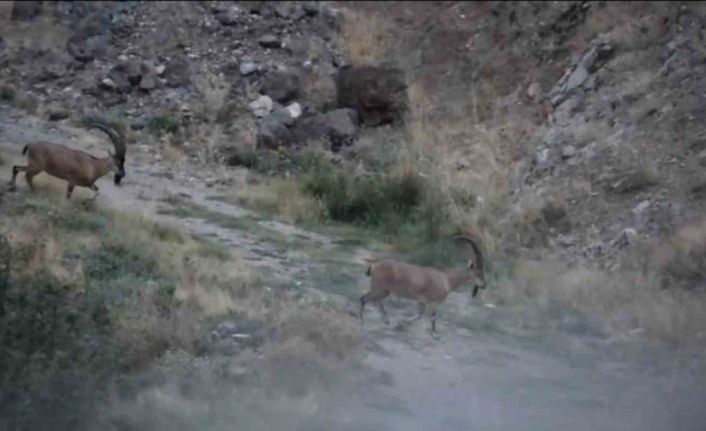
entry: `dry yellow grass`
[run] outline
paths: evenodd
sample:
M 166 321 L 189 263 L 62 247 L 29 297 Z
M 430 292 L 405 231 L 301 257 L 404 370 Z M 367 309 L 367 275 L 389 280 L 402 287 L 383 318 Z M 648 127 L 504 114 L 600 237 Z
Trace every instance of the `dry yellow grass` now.
M 376 65 L 388 59 L 394 41 L 393 24 L 379 14 L 358 13 L 350 9 L 343 9 L 343 21 L 341 31 L 341 38 L 345 43 L 344 47 L 347 59 L 352 63 L 358 65 Z
M 262 178 L 257 184 L 249 184 L 245 182 L 226 197 L 227 200 L 236 204 L 242 204 L 257 211 L 261 211 L 273 215 L 283 221 L 291 223 L 316 223 L 322 221 L 322 204 L 315 198 L 303 192 L 298 182 L 284 178 Z
M 660 248 L 653 245 L 635 249 L 632 258 L 636 264 L 626 264 L 619 272 L 610 272 L 585 266 L 569 267 L 556 256 L 546 255 L 534 259 L 520 258 L 515 260 L 512 275 L 506 279 L 499 280 L 487 294 L 487 299 L 492 302 L 510 304 L 528 301 L 539 303 L 557 302 L 599 321 L 605 330 L 615 333 L 641 332 L 649 337 L 668 342 L 694 342 L 706 339 L 706 316 L 703 312 L 706 307 L 706 298 L 697 290 L 690 291 L 676 287 L 664 289 L 660 281 L 660 273 L 671 266 L 676 265 L 694 269 L 693 262 L 681 252 L 687 249 L 700 255 L 704 253 L 706 241 L 706 229 L 703 223 L 676 234 L 672 244 Z M 647 259 L 647 264 L 636 262 Z

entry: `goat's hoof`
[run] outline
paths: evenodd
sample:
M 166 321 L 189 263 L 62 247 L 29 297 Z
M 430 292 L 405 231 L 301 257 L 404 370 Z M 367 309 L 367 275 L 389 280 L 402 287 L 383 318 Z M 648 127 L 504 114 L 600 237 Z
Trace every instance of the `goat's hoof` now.
M 11 184 L 9 186 L 8 184 L 7 190 L 11 192 L 16 192 L 17 190 L 16 186 Z

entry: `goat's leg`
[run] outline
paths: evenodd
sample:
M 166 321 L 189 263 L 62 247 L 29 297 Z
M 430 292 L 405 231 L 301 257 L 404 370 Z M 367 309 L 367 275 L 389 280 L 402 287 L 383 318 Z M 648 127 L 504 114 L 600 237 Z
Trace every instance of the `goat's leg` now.
M 40 170 L 30 170 L 29 167 L 26 171 L 25 175 L 26 181 L 31 191 L 34 192 L 35 188 L 33 182 L 33 177 L 40 173 L 42 171 Z
M 94 184 L 93 184 L 88 187 L 96 193 L 92 199 L 94 201 L 97 199 L 100 193 L 98 187 Z
M 16 186 L 16 178 L 19 172 L 23 172 L 27 171 L 28 167 L 26 166 L 22 166 L 16 165 L 12 167 L 12 176 L 9 185 L 10 190 L 15 190 Z
M 367 302 L 376 302 L 380 301 L 389 296 L 390 292 L 388 291 L 372 291 L 372 290 L 361 296 L 360 301 L 360 307 L 359 316 L 362 323 L 363 321 L 363 313 L 365 306 Z
M 395 328 L 399 330 L 405 329 L 409 325 L 423 317 L 426 308 L 425 303 L 421 302 L 418 302 L 418 313 L 416 316 L 406 320 L 404 320 L 398 323 Z
M 69 182 L 67 186 L 67 189 L 66 198 L 69 199 L 71 198 L 75 185 Z
M 381 300 L 376 303 L 385 324 L 389 326 L 390 321 L 387 313 L 385 309 L 383 304 L 383 300 Z
M 431 332 L 434 333 L 436 332 L 436 328 L 437 310 L 437 305 L 435 304 L 429 304 L 428 308 L 431 320 Z

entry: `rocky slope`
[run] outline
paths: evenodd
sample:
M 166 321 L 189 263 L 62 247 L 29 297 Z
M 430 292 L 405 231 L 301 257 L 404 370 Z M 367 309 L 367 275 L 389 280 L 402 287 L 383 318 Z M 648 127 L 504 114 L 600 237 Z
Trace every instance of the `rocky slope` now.
M 494 195 L 507 196 L 503 218 L 522 220 L 502 229 L 516 231 L 519 241 L 507 241 L 505 248 L 548 246 L 561 252 L 571 261 L 587 259 L 616 270 L 628 245 L 663 239 L 700 218 L 704 211 L 706 150 L 704 136 L 704 7 L 696 4 L 585 2 L 525 3 L 400 2 L 388 3 L 349 2 L 326 4 L 315 2 L 86 2 L 17 2 L 3 8 L 6 22 L 0 35 L 0 79 L 4 97 L 56 121 L 69 121 L 87 112 L 107 112 L 128 121 L 140 142 L 151 143 L 151 132 L 173 143 L 199 162 L 239 164 L 236 148 L 296 146 L 323 139 L 328 149 L 352 148 L 347 157 L 356 157 L 359 138 L 376 146 L 389 123 L 397 139 L 443 150 L 443 165 L 457 184 L 471 184 L 477 202 L 493 200 Z

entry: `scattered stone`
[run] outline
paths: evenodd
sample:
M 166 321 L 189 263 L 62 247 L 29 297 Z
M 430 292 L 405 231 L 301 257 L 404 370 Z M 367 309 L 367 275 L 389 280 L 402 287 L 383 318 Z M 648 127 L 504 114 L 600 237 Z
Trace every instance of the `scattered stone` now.
M 47 110 L 47 118 L 51 121 L 60 121 L 69 118 L 70 114 L 68 110 L 64 108 L 58 107 L 54 107 Z
M 302 114 L 302 108 L 300 104 L 296 102 L 295 102 L 285 108 L 289 113 L 291 117 L 291 118 L 295 119 L 299 118 Z
M 637 231 L 633 228 L 626 228 L 617 236 L 612 245 L 615 247 L 620 248 L 636 244 L 639 238 Z
M 644 213 L 650 206 L 650 202 L 649 200 L 645 200 L 641 202 L 638 205 L 632 209 L 633 214 L 637 215 L 638 216 Z
M 258 65 L 253 62 L 245 62 L 239 65 L 239 71 L 242 76 L 247 76 L 257 71 L 258 69 Z
M 232 10 L 228 9 L 216 14 L 215 18 L 221 25 L 226 26 L 233 26 L 237 24 L 238 15 Z
M 533 82 L 527 89 L 526 93 L 528 98 L 535 100 L 537 99 L 541 90 L 541 85 L 537 82 Z
M 270 97 L 266 95 L 262 95 L 256 100 L 250 103 L 248 107 L 255 117 L 261 118 L 266 116 L 272 111 L 273 107 L 273 101 Z
M 281 46 L 281 40 L 276 36 L 272 34 L 267 34 L 258 39 L 258 42 L 262 47 L 267 48 L 280 48 Z
M 567 159 L 573 157 L 576 153 L 576 148 L 570 145 L 568 145 L 563 147 L 562 152 L 562 157 Z
M 166 69 L 166 66 L 162 65 L 159 65 L 155 67 L 155 71 L 157 75 L 162 76 L 164 73 Z
M 565 92 L 569 92 L 579 87 L 589 78 L 589 73 L 582 65 L 578 65 L 568 78 L 565 88 Z
M 117 85 L 116 84 L 113 80 L 109 78 L 104 78 L 100 83 L 101 88 L 107 89 L 109 90 L 113 90 L 117 89 Z

